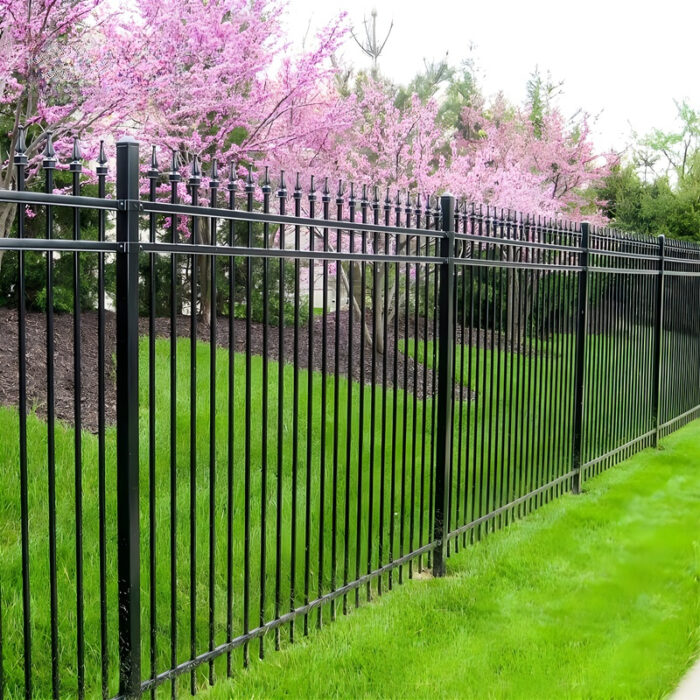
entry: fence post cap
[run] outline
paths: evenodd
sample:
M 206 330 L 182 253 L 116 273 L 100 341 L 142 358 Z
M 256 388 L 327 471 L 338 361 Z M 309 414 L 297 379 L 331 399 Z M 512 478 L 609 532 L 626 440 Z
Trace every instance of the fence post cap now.
M 132 136 L 127 134 L 125 134 L 117 141 L 117 145 L 124 144 L 133 144 L 137 143 L 136 139 Z

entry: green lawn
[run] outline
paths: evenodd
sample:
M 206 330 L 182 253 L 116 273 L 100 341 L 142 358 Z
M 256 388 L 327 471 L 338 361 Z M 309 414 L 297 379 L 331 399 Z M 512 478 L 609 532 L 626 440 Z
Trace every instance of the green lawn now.
M 566 496 L 448 560 L 448 577 L 441 580 L 416 580 L 322 631 L 211 690 L 207 697 L 360 697 L 657 698 L 669 694 L 700 649 L 700 422 L 696 421 L 665 440 L 660 451 L 648 450 L 588 482 L 583 496 Z
M 334 415 L 335 381 L 328 377 L 326 404 L 321 405 L 322 375 L 312 373 L 312 431 L 306 436 L 308 372 L 299 371 L 299 407 L 293 405 L 293 370 L 284 367 L 281 583 L 282 614 L 288 610 L 292 579 L 291 510 L 296 506 L 295 606 L 304 603 L 305 518 L 308 475 L 309 549 L 309 598 L 331 590 L 333 426 L 338 424 L 337 525 L 337 585 L 342 584 L 345 552 L 349 563 L 348 579 L 356 578 L 358 530 L 360 575 L 367 570 L 371 542 L 371 568 L 378 567 L 379 491 L 384 483 L 383 564 L 388 560 L 390 532 L 393 528 L 395 557 L 429 541 L 430 442 L 432 403 L 389 389 L 386 402 L 387 440 L 376 439 L 372 454 L 369 434 L 372 388 L 338 380 L 338 416 Z M 469 493 L 479 493 L 479 501 L 466 503 L 455 526 L 517 496 L 567 468 L 567 442 L 570 429 L 570 365 L 562 337 L 555 337 L 540 354 L 527 355 L 496 350 L 473 353 L 472 384 L 477 400 L 457 402 L 454 422 L 465 440 L 455 439 L 454 496 L 467 492 L 464 481 L 469 457 Z M 276 498 L 278 364 L 269 362 L 268 434 L 262 432 L 262 358 L 251 358 L 251 462 L 249 495 L 245 494 L 245 356 L 234 356 L 233 546 L 233 634 L 243 632 L 244 515 L 246 500 L 250 507 L 250 627 L 256 627 L 260 612 L 259 580 L 265 579 L 264 620 L 274 619 Z M 20 696 L 23 685 L 22 610 L 18 472 L 17 411 L 0 407 L 0 539 L 0 596 L 2 603 L 2 636 L 6 697 Z M 50 634 L 46 423 L 32 415 L 28 422 L 29 521 L 34 684 L 37 698 L 50 694 Z M 170 426 L 169 341 L 156 341 L 156 464 L 155 511 L 157 672 L 170 668 Z M 62 694 L 76 694 L 74 453 L 72 428 L 60 425 L 56 434 L 59 661 Z M 189 341 L 178 341 L 177 442 L 176 446 L 178 663 L 190 659 L 190 440 Z M 198 343 L 196 474 L 196 651 L 205 651 L 208 647 L 210 470 L 209 439 L 209 345 Z M 83 434 L 83 527 L 87 696 L 97 693 L 100 674 L 97 437 Z M 226 636 L 228 457 L 228 352 L 218 348 L 214 516 L 215 544 L 215 644 L 224 643 Z M 150 619 L 147 345 L 141 342 L 141 460 L 143 677 L 150 671 Z M 116 692 L 116 640 L 115 431 L 107 431 L 107 559 L 110 690 Z M 499 445 L 514 452 L 505 481 L 503 472 L 496 472 Z M 368 532 L 369 475 L 374 477 L 373 530 Z M 297 488 L 292 489 L 293 437 L 298 435 Z M 261 514 L 265 512 L 266 561 L 261 572 Z M 323 571 L 318 571 L 320 516 L 323 514 Z M 359 490 L 359 434 L 365 435 L 362 450 L 362 486 Z M 267 449 L 266 494 L 262 488 L 263 444 Z M 226 658 L 215 661 L 216 678 L 225 676 Z M 376 391 L 377 423 L 383 410 L 381 389 Z M 197 671 L 197 685 L 205 687 L 207 668 Z M 394 442 L 391 427 L 395 401 L 398 425 Z M 408 523 L 413 514 L 417 531 L 411 542 Z M 234 669 L 242 667 L 241 649 L 234 652 Z M 532 438 L 523 444 L 521 425 L 527 425 Z M 351 452 L 346 453 L 347 426 L 352 429 Z M 566 532 L 551 534 L 564 548 Z M 312 460 L 307 473 L 306 452 L 309 437 Z M 325 415 L 325 460 L 320 458 Z M 187 692 L 188 677 L 177 682 L 181 692 Z M 538 470 L 527 484 L 521 475 L 532 473 L 532 464 Z M 359 398 L 364 398 L 364 416 L 360 423 Z M 427 419 L 427 440 L 422 439 L 424 414 Z M 419 495 L 422 482 L 426 494 L 422 508 Z M 345 503 L 349 504 L 346 548 Z M 393 503 L 391 498 L 392 466 L 395 477 Z M 487 453 L 477 470 L 476 456 Z M 469 549 L 471 562 L 481 549 Z M 271 653 L 268 660 L 276 665 L 280 658 Z M 513 377 L 514 394 L 505 388 Z M 289 628 L 283 629 L 282 642 L 289 638 Z M 258 643 L 251 645 L 251 657 L 257 653 Z M 326 491 L 321 507 L 321 481 Z

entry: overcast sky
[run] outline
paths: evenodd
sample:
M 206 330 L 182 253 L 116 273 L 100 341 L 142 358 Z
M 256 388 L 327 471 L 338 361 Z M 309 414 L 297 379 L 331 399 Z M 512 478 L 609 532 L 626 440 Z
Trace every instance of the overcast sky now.
M 675 108 L 673 100 L 686 98 L 693 107 L 700 109 L 700 1 L 594 0 L 576 3 L 565 0 L 500 0 L 465 2 L 458 0 L 289 0 L 289 23 L 294 36 L 302 37 L 310 20 L 313 32 L 340 11 L 346 10 L 357 33 L 363 31 L 362 20 L 376 7 L 380 34 L 394 21 L 394 28 L 380 60 L 380 70 L 394 81 L 407 82 L 423 65 L 423 59 L 438 60 L 448 51 L 453 64 L 471 56 L 477 63 L 480 86 L 487 96 L 502 91 L 511 102 L 522 103 L 529 74 L 538 65 L 542 74 L 550 71 L 554 80 L 564 80 L 564 92 L 558 103 L 567 116 L 581 108 L 597 118 L 593 133 L 598 148 L 621 150 L 630 142 L 631 127 L 643 135 L 653 127 L 671 129 L 674 125 Z M 356 66 L 369 66 L 369 61 L 351 39 L 344 51 L 345 60 Z

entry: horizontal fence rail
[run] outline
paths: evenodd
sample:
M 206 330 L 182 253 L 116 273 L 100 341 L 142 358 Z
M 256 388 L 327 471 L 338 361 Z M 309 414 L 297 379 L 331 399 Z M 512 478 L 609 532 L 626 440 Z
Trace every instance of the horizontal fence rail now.
M 261 657 L 417 575 L 444 575 L 448 555 L 566 492 L 580 493 L 586 481 L 700 415 L 700 246 L 466 204 L 451 197 L 402 197 L 372 188 L 297 181 L 239 178 L 235 164 L 221 181 L 215 160 L 204 175 L 196 158 L 184 179 L 176 157 L 164 173 L 155 157 L 141 164 L 136 141 L 118 142 L 116 190 L 112 191 L 103 148 L 90 180 L 83 175 L 78 141 L 67 173 L 59 173 L 49 138 L 36 192 L 26 190 L 27 161 L 22 150 L 15 153 L 16 190 L 0 190 L 0 205 L 16 209 L 13 236 L 0 241 L 5 277 L 0 316 L 5 342 L 0 413 L 3 543 L 0 552 L 0 697 L 153 696 L 193 693 Z

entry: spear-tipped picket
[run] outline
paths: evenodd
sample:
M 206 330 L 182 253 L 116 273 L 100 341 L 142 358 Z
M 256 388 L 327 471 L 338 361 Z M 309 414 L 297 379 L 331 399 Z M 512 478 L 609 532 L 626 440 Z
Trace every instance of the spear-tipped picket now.
M 195 187 L 199 185 L 201 181 L 201 169 L 198 155 L 195 155 L 192 162 L 189 183 L 190 187 Z
M 210 189 L 217 189 L 219 186 L 218 161 L 217 158 L 213 158 L 211 164 L 209 185 Z
M 18 133 L 15 146 L 14 161 L 15 165 L 26 165 L 27 161 L 26 150 L 26 130 L 25 126 L 21 125 L 18 128 Z
M 281 169 L 280 174 L 280 178 L 278 190 L 277 194 L 280 199 L 287 197 L 287 191 L 285 179 L 285 171 Z
M 327 175 L 324 179 L 324 185 L 322 193 L 322 201 L 325 202 L 330 202 L 330 192 L 328 179 Z
M 405 194 L 404 212 L 405 210 L 407 225 L 411 215 L 413 211 L 411 193 L 407 190 Z
M 155 146 L 151 146 L 151 164 L 148 170 L 148 176 L 150 180 L 157 180 L 160 175 L 160 171 L 158 169 L 158 158 Z
M 308 197 L 310 202 L 311 202 L 315 201 L 317 196 L 316 192 L 315 181 L 315 176 L 311 174 L 310 183 L 310 187 Z
M 173 183 L 179 181 L 181 177 L 179 170 L 179 156 L 177 151 L 173 149 L 171 159 L 171 163 L 169 175 L 169 181 Z
M 296 174 L 295 186 L 294 189 L 293 196 L 295 200 L 300 200 L 302 195 L 302 191 L 300 178 L 300 174 L 298 171 Z
M 52 169 L 56 167 L 57 161 L 55 154 L 55 150 L 53 142 L 53 136 L 52 132 L 47 132 L 46 137 L 46 142 L 43 154 L 44 157 L 42 163 L 43 169 Z
M 228 178 L 227 189 L 231 192 L 237 190 L 237 180 L 236 163 L 232 160 L 229 164 Z
M 340 206 L 344 203 L 344 188 L 342 179 L 338 179 L 338 188 L 336 196 L 336 204 Z
M 104 140 L 100 140 L 100 146 L 97 163 L 98 162 L 96 170 L 97 175 L 102 178 L 106 177 L 108 170 L 107 163 L 107 159 L 104 146 Z
M 73 141 L 72 159 L 69 166 L 71 172 L 78 173 L 82 171 L 82 156 L 80 140 L 78 136 L 75 136 Z

